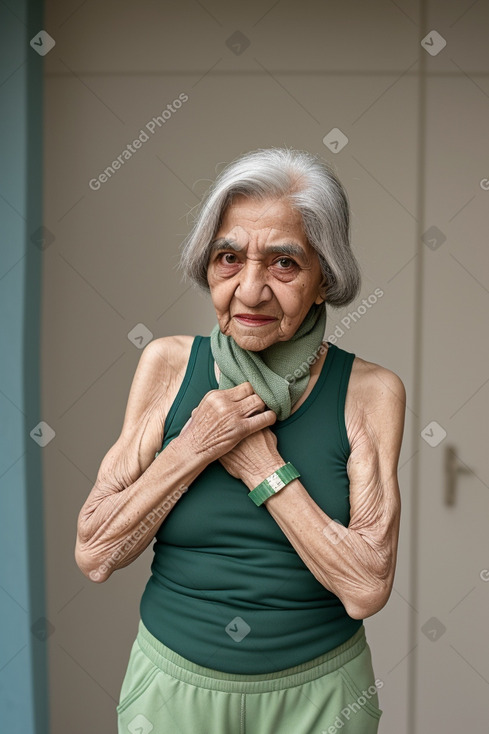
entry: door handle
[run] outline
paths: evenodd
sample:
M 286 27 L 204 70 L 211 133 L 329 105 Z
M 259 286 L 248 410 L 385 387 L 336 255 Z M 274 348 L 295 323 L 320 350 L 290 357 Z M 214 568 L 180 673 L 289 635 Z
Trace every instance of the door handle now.
M 471 469 L 464 464 L 457 456 L 455 447 L 452 445 L 447 445 L 445 448 L 445 490 L 444 499 L 445 505 L 450 506 L 455 505 L 457 486 L 457 482 L 459 474 L 468 474 L 472 473 Z

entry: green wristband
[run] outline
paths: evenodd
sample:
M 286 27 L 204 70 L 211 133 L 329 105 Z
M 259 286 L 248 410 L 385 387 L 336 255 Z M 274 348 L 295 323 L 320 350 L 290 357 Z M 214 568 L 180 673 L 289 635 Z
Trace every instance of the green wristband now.
M 279 468 L 264 480 L 255 488 L 249 492 L 248 496 L 258 507 L 268 498 L 282 489 L 291 481 L 296 478 L 300 477 L 300 474 L 294 466 L 288 461 L 285 465 Z

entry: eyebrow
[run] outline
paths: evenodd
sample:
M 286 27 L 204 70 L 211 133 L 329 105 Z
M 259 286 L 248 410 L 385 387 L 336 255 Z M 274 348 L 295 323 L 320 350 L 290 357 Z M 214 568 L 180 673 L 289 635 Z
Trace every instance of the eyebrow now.
M 272 254 L 276 253 L 286 255 L 293 256 L 307 262 L 308 258 L 303 248 L 299 245 L 295 243 L 280 243 L 282 244 L 269 245 L 264 248 L 264 254 Z M 218 238 L 210 244 L 212 252 L 218 252 L 222 250 L 231 250 L 235 252 L 241 252 L 245 249 L 232 239 L 224 238 Z

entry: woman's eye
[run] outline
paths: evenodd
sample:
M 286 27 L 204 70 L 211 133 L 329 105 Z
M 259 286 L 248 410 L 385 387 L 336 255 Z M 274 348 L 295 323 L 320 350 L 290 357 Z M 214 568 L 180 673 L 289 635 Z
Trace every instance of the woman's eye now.
M 220 257 L 221 261 L 223 261 L 227 264 L 234 264 L 236 261 L 236 255 L 232 253 L 222 253 Z
M 276 264 L 280 263 L 281 264 L 280 269 L 286 269 L 294 265 L 295 265 L 295 263 L 292 259 L 285 257 L 283 257 L 276 261 Z

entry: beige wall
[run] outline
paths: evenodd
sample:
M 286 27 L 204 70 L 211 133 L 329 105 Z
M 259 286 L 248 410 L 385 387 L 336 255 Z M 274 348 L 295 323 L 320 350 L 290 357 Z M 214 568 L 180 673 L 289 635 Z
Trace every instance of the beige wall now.
M 129 388 L 140 354 L 127 335 L 140 322 L 154 335 L 209 333 L 216 319 L 210 302 L 183 283 L 176 269 L 179 245 L 190 226 L 185 216 L 223 165 L 246 150 L 282 144 L 319 153 L 334 164 L 348 192 L 352 209 L 352 241 L 363 270 L 363 289 L 356 306 L 379 286 L 385 295 L 336 342 L 341 347 L 398 372 L 407 387 L 409 405 L 399 475 L 404 506 L 395 588 L 387 607 L 365 623 L 377 674 L 384 679 L 381 732 L 408 733 L 412 632 L 410 625 L 412 578 L 411 516 L 418 419 L 413 407 L 419 393 L 421 367 L 417 359 L 418 299 L 423 277 L 424 158 L 420 154 L 425 136 L 423 74 L 430 79 L 430 94 L 437 95 L 436 78 L 455 90 L 471 84 L 450 57 L 467 71 L 488 71 L 482 11 L 476 7 L 462 16 L 462 3 L 431 2 L 429 11 L 414 2 L 261 3 L 190 2 L 63 2 L 48 0 L 44 26 L 57 42 L 45 60 L 45 225 L 56 238 L 44 253 L 42 416 L 57 432 L 44 457 L 48 593 L 48 617 L 55 629 L 49 641 L 52 732 L 116 732 L 115 707 L 139 616 L 139 600 L 149 575 L 152 546 L 134 563 L 99 586 L 84 579 L 73 558 L 77 514 L 94 483 L 100 460 L 119 435 Z M 185 92 L 189 99 L 96 192 L 89 185 L 165 106 Z M 450 40 L 449 52 L 430 58 L 419 42 L 433 27 Z M 344 150 L 334 155 L 323 142 L 323 137 L 336 126 L 350 139 Z M 251 44 L 238 56 L 225 43 L 237 29 Z M 354 306 L 328 313 L 327 337 Z M 446 182 L 455 208 L 466 200 L 454 181 Z

